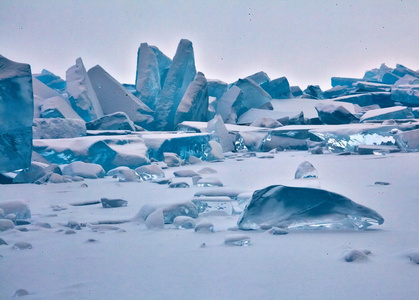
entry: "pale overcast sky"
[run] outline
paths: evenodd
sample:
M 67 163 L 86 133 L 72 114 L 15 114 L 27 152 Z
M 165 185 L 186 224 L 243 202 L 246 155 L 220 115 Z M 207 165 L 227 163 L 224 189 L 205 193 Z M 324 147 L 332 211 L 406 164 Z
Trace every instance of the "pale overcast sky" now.
M 134 1 L 82 0 L 75 1 L 57 0 L 0 0 L 0 54 L 14 61 L 29 63 L 36 74 L 44 68 L 64 78 L 66 70 L 75 63 L 76 58 L 81 57 L 87 69 L 99 64 L 122 83 L 134 83 L 138 47 L 143 41 L 158 47 L 172 59 L 180 39 L 185 38 L 193 42 L 197 69 L 210 78 L 231 82 L 259 71 L 265 71 L 272 79 L 286 75 L 291 85 L 299 85 L 303 89 L 309 84 L 318 84 L 324 89 L 329 88 L 331 76 L 362 77 L 365 71 L 385 63 L 391 68 L 400 63 L 415 70 L 419 69 L 419 43 L 418 30 L 419 0 L 359 0 L 353 1 L 311 0 L 267 1 L 191 0 L 187 1 L 167 0 Z

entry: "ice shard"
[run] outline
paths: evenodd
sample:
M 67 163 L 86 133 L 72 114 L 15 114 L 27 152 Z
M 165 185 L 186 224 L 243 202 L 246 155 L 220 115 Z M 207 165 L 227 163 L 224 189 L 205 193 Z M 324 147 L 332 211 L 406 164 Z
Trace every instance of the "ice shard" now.
M 84 66 L 81 58 L 78 58 L 75 65 L 69 68 L 66 73 L 66 79 L 67 83 L 66 88 L 69 96 L 69 100 L 73 108 L 85 121 L 89 121 L 103 116 L 103 112 L 89 77 Z
M 172 62 L 172 60 L 163 53 L 158 47 L 149 45 L 155 53 L 158 64 L 160 79 L 160 86 L 163 87 L 166 77 Z
M 66 81 L 65 81 L 58 76 L 47 70 L 43 69 L 40 74 L 33 74 L 33 76 L 44 84 L 61 94 L 65 93 L 66 85 Z
M 303 91 L 305 96 L 310 97 L 308 98 L 319 99 L 324 99 L 323 92 L 319 86 L 317 85 L 308 85 L 306 89 Z
M 207 132 L 211 134 L 211 138 L 218 142 L 221 146 L 222 148 L 222 152 L 234 151 L 234 147 L 235 135 L 229 133 L 220 115 L 216 115 L 213 119 L 208 122 L 207 128 Z
M 0 109 L 0 172 L 6 172 L 29 167 L 31 161 L 32 145 L 32 125 L 34 110 L 34 103 L 32 83 L 32 77 L 30 65 L 21 63 L 14 62 L 0 55 L 0 98 L 1 102 Z
M 49 98 L 45 99 L 38 102 L 39 106 L 39 117 L 44 118 L 61 118 L 78 119 L 82 120 L 81 118 L 68 103 L 68 102 L 61 97 L 56 96 Z
M 166 78 L 161 94 L 155 106 L 155 122 L 154 126 L 156 130 L 174 130 L 174 121 L 175 113 L 182 98 L 189 84 L 194 80 L 196 73 L 195 63 L 192 42 L 183 38 L 179 44 Z
M 263 225 L 268 225 L 286 229 L 346 229 L 363 230 L 374 224 L 383 224 L 384 218 L 375 211 L 367 207 L 354 202 L 346 197 L 336 193 L 320 189 L 311 188 L 293 187 L 278 185 L 273 185 L 260 190 L 255 191 L 250 202 L 245 209 L 238 222 L 239 229 L 248 230 L 257 230 Z
M 236 123 L 238 110 L 241 108 L 243 100 L 243 93 L 241 89 L 234 85 L 223 94 L 221 98 L 216 101 L 216 113 L 220 115 L 225 123 L 234 124 Z
M 198 72 L 193 82 L 190 83 L 185 93 L 180 102 L 175 114 L 174 124 L 175 126 L 179 123 L 186 121 L 207 121 L 207 116 L 209 100 L 208 91 L 207 81 L 203 73 Z
M 154 118 L 150 115 L 154 112 L 145 104 L 131 93 L 126 90 L 123 86 L 100 66 L 96 65 L 87 72 L 91 80 L 94 89 L 96 93 L 103 111 L 106 115 L 121 111 L 127 114 L 130 119 L 137 125 L 147 128 Z
M 290 86 L 288 81 L 286 77 L 280 77 L 282 78 L 273 79 L 275 80 L 265 82 L 260 86 L 274 99 L 285 99 L 292 98 L 292 96 L 290 90 Z
M 323 123 L 332 125 L 343 124 L 356 123 L 360 120 L 344 107 L 336 103 L 320 103 L 314 107 L 317 110 L 319 118 Z
M 318 178 L 318 173 L 316 169 L 310 162 L 306 161 L 303 161 L 298 167 L 295 173 L 295 179 L 301 179 L 314 178 Z
M 268 109 L 273 109 L 270 103 L 272 97 L 256 83 L 250 79 L 246 78 L 244 79 L 239 79 L 236 85 L 242 90 L 243 94 L 242 104 L 238 114 L 239 115 L 252 108 L 258 108 L 265 107 Z
M 136 90 L 138 91 L 138 95 L 139 99 L 152 109 L 154 108 L 155 102 L 160 94 L 161 90 L 161 85 L 159 68 L 157 58 L 155 53 L 151 47 L 146 43 L 142 43 L 138 51 L 137 73 L 136 80 Z

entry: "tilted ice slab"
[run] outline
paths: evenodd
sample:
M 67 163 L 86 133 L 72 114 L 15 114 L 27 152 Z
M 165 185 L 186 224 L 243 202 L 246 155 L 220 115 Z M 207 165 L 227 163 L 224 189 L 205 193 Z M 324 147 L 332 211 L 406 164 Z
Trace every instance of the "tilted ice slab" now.
M 115 79 L 100 66 L 98 65 L 88 70 L 88 73 L 94 89 L 96 93 L 104 114 L 110 114 L 121 111 L 126 113 L 131 120 L 136 124 L 145 128 L 153 119 L 151 115 L 152 111 L 149 107 L 127 90 Z
M 323 126 L 310 130 L 310 132 L 318 137 L 325 142 L 325 144 L 329 151 L 337 153 L 347 151 L 354 152 L 357 145 L 395 145 L 396 141 L 392 132 L 398 126 L 369 124 L 352 124 L 350 125 L 335 125 L 337 126 L 329 125 Z
M 255 191 L 250 202 L 245 209 L 238 222 L 239 229 L 248 230 L 257 230 L 263 225 L 273 226 L 288 229 L 349 229 L 362 230 L 374 224 L 380 225 L 384 222 L 384 218 L 374 210 L 356 203 L 349 199 L 339 194 L 320 189 L 296 187 L 292 187 L 280 185 L 274 185 L 263 189 Z
M 69 100 L 71 104 L 74 109 L 85 121 L 89 121 L 103 116 L 103 112 L 89 77 L 83 64 L 81 58 L 78 58 L 75 65 L 71 67 L 67 70 L 66 75 L 67 84 L 66 89 L 69 95 Z
M 151 163 L 147 156 L 147 148 L 143 140 L 139 137 L 135 135 L 129 135 L 127 136 L 91 136 L 68 139 L 51 139 L 33 140 L 34 151 L 36 152 L 52 163 L 61 164 L 65 164 L 76 161 L 81 161 L 99 164 L 107 171 L 120 166 L 126 166 L 132 168 Z
M 240 116 L 237 121 L 237 124 L 250 124 L 262 117 L 269 117 L 282 123 L 287 123 L 291 120 L 298 121 L 303 114 L 302 111 L 288 111 L 284 112 L 279 110 L 266 110 L 262 109 L 252 108 L 247 111 Z
M 396 107 L 392 107 L 372 110 L 367 111 L 360 119 L 361 122 L 364 122 L 373 120 L 377 120 L 400 119 L 411 119 L 414 117 L 411 108 L 400 106 L 394 106 Z
M 34 111 L 33 101 L 33 94 L 31 68 L 28 64 L 16 63 L 0 55 L 0 137 L 0 172 L 6 172 L 18 169 L 29 167 L 31 159 L 32 147 L 32 123 Z
M 40 74 L 33 74 L 34 77 L 41 82 L 47 86 L 61 94 L 65 93 L 66 83 L 66 81 L 65 81 L 58 76 L 47 70 L 43 69 Z

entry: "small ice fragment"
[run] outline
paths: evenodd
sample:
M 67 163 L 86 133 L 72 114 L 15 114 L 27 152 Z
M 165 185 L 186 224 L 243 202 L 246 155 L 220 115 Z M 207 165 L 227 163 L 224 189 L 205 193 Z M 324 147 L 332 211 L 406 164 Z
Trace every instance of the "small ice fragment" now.
M 242 234 L 235 234 L 233 235 L 228 235 L 225 239 L 225 243 L 226 245 L 237 246 L 246 246 L 250 245 L 250 237 L 246 235 Z
M 164 161 L 167 165 L 169 167 L 176 167 L 181 165 L 182 163 L 182 159 L 175 153 L 165 152 L 163 153 L 164 157 Z
M 356 250 L 351 250 L 345 254 L 344 258 L 346 262 L 362 261 L 366 261 L 368 259 L 367 255 L 371 253 L 369 250 L 362 250 L 364 251 Z
M 301 163 L 298 167 L 295 174 L 295 179 L 318 178 L 318 173 L 317 171 L 311 163 L 307 161 L 304 161 L 306 162 Z
M 150 182 L 156 183 L 162 185 L 169 184 L 173 181 L 171 179 L 165 178 L 157 178 L 159 179 L 154 179 Z
M 32 249 L 32 245 L 30 243 L 21 241 L 16 242 L 13 246 L 14 251 L 15 250 L 19 250 Z
M 103 207 L 106 208 L 113 208 L 127 206 L 128 201 L 121 199 L 115 199 L 101 198 L 101 202 Z
M 72 229 L 69 229 L 64 232 L 66 234 L 76 234 L 76 231 Z
M 178 170 L 180 171 L 175 171 L 174 174 L 175 177 L 193 177 L 198 175 L 199 174 L 192 170 Z
M 191 229 L 195 228 L 196 225 L 194 219 L 190 217 L 186 216 L 178 216 L 174 218 L 173 223 L 178 229 Z
M 114 231 L 116 231 L 120 229 L 119 227 L 105 224 L 99 224 L 97 225 L 88 223 L 88 224 L 85 225 L 90 228 L 92 231 L 97 232 Z
M 213 177 L 208 177 L 206 178 L 201 178 L 201 179 L 197 181 L 197 186 L 200 187 L 222 187 L 223 185 L 221 181 L 217 178 Z
M 197 224 L 195 227 L 195 232 L 206 233 L 213 233 L 214 231 L 214 225 L 212 223 L 206 222 L 202 222 L 204 223 Z
M 413 263 L 419 264 L 419 252 L 413 252 L 415 253 L 411 253 L 409 256 L 410 261 L 415 262 Z
M 205 174 L 213 174 L 217 173 L 217 170 L 214 169 L 209 167 L 206 167 L 202 168 L 202 169 L 198 171 L 198 174 L 204 175 Z
M 81 230 L 81 224 L 75 221 L 71 220 L 72 221 L 68 221 L 67 226 L 68 227 L 72 229 L 79 230 Z
M 193 185 L 197 185 L 198 181 L 202 179 L 202 177 L 198 175 L 197 176 L 193 176 L 192 179 Z
M 216 197 L 197 197 L 192 200 L 192 204 L 193 202 L 197 208 L 199 213 L 204 213 L 209 214 L 220 213 L 220 212 L 225 214 L 230 215 L 233 213 L 233 209 L 232 202 L 231 198 L 224 196 L 220 196 Z
M 169 187 L 172 188 L 188 188 L 190 187 L 188 183 L 184 182 L 177 182 L 169 184 Z
M 8 244 L 4 239 L 0 238 L 0 245 L 8 245 Z
M 12 229 L 14 228 L 14 224 L 12 220 L 6 219 L 0 219 L 0 232 L 6 231 L 7 230 Z
M 152 230 L 157 230 L 164 229 L 164 218 L 163 211 L 162 209 L 158 209 L 149 215 L 146 220 L 145 223 L 146 228 Z
M 378 181 L 373 184 L 377 185 L 390 185 L 390 183 L 381 181 Z
M 374 155 L 379 156 L 384 156 L 389 154 L 391 152 L 387 150 L 374 150 L 373 153 Z
M 166 177 L 164 172 L 160 166 L 156 164 L 151 164 L 153 165 L 149 165 L 141 166 L 135 169 L 135 171 L 139 176 L 142 180 L 146 181 L 149 180 L 153 180 Z
M 36 223 L 36 227 L 37 226 L 44 228 L 51 229 L 52 227 L 49 223 L 45 222 L 39 222 L 41 223 Z
M 287 230 L 280 228 L 276 227 L 272 227 L 268 232 L 273 235 L 285 235 L 289 233 Z
M 120 167 L 115 168 L 107 172 L 107 175 L 110 176 L 118 178 L 119 182 L 131 182 L 138 181 L 139 177 L 136 171 L 131 169 L 128 167 L 124 166 L 120 166 Z

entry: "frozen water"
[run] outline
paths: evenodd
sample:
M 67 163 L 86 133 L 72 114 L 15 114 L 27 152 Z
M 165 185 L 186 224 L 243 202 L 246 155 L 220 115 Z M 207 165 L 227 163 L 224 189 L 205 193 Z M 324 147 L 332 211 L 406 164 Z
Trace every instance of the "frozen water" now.
M 0 172 L 6 172 L 28 167 L 31 161 L 32 143 L 32 123 L 34 111 L 34 104 L 31 69 L 29 65 L 11 61 L 0 55 L 0 97 L 1 101 L 0 110 Z
M 301 122 L 304 117 L 303 111 L 291 111 L 271 110 L 267 110 L 252 108 L 246 112 L 241 115 L 237 121 L 237 124 L 250 124 L 254 122 L 258 119 L 262 117 L 269 117 L 280 122 L 285 124 L 290 122 L 297 123 Z
M 235 234 L 233 235 L 227 235 L 225 239 L 225 244 L 231 246 L 249 246 L 251 240 L 249 236 L 242 234 Z
M 362 107 L 366 106 L 377 105 L 383 108 L 390 107 L 394 105 L 394 101 L 391 96 L 390 92 L 372 92 L 370 93 L 364 93 L 344 96 L 338 97 L 333 99 L 333 101 L 340 102 L 356 104 Z
M 44 118 L 60 118 L 81 119 L 81 118 L 68 103 L 68 102 L 61 97 L 55 96 L 39 101 L 39 117 Z
M 6 231 L 14 228 L 14 224 L 12 220 L 6 219 L 0 219 L 0 232 Z
M 175 114 L 181 100 L 184 95 L 186 90 L 190 83 L 194 80 L 196 73 L 194 56 L 192 42 L 183 38 L 179 44 L 175 55 L 171 64 L 159 98 L 155 107 L 155 122 L 154 126 L 156 130 L 173 130 L 175 126 L 174 122 Z
M 355 147 L 361 145 L 394 145 L 396 142 L 392 131 L 396 126 L 383 126 L 372 124 L 348 125 L 333 126 L 309 130 L 310 132 L 323 140 L 329 151 L 336 153 L 344 152 L 346 151 L 355 152 Z
M 101 198 L 101 202 L 103 207 L 106 208 L 113 208 L 127 206 L 128 202 L 128 201 L 121 199 L 115 199 Z
M 201 197 L 197 197 L 193 198 L 192 203 L 194 203 L 198 209 L 198 212 L 206 214 L 223 213 L 223 214 L 232 215 L 233 212 L 232 199 L 226 196 L 217 196 L 219 197 L 211 196 L 203 196 Z
M 308 85 L 306 89 L 303 92 L 305 97 L 307 97 L 313 99 L 324 99 L 323 92 L 319 86 L 317 85 Z
M 221 98 L 227 90 L 228 88 L 228 84 L 220 80 L 216 80 L 208 79 L 207 81 L 208 89 L 208 93 L 209 97 L 214 97 L 217 99 Z
M 204 153 L 203 159 L 207 161 L 217 161 L 224 160 L 223 148 L 222 148 L 221 144 L 214 140 L 212 140 L 208 142 L 207 147 Z
M 212 177 L 206 177 L 199 179 L 196 183 L 196 185 L 199 187 L 222 187 L 223 185 L 223 184 L 218 178 Z
M 183 182 L 173 182 L 169 184 L 169 188 L 188 188 L 191 186 L 187 183 L 182 181 Z
M 69 100 L 73 108 L 85 121 L 89 121 L 103 116 L 102 108 L 99 102 L 95 92 L 88 74 L 87 73 L 81 58 L 78 58 L 75 65 L 69 68 L 66 73 L 66 79 L 67 83 L 66 88 L 69 96 Z
M 31 183 L 35 182 L 39 179 L 48 174 L 52 172 L 55 172 L 61 174 L 61 171 L 57 165 L 53 164 L 49 166 L 45 164 L 37 162 L 31 162 L 31 163 L 30 167 L 22 170 L 13 178 L 13 183 Z
M 132 122 L 140 126 L 147 128 L 153 120 L 152 114 L 153 112 L 150 108 L 139 99 L 129 92 L 115 79 L 100 66 L 98 65 L 88 70 L 88 73 L 94 89 L 96 93 L 104 114 L 108 115 L 120 111 L 125 112 Z
M 249 125 L 255 127 L 270 128 L 275 128 L 284 126 L 281 123 L 274 119 L 270 117 L 261 117 L 257 119 L 252 123 Z
M 350 250 L 345 253 L 344 258 L 346 262 L 357 262 L 364 261 L 368 260 L 368 259 L 367 255 L 371 253 L 369 250 Z
M 270 79 L 268 75 L 265 72 L 261 71 L 254 74 L 247 76 L 246 78 L 254 81 L 256 84 L 261 85 L 262 85 L 270 81 Z
M 105 176 L 105 172 L 101 165 L 96 164 L 92 163 L 85 163 L 80 161 L 76 161 L 64 166 L 62 170 L 63 174 L 63 175 L 78 176 L 85 178 L 95 179 L 99 178 L 103 178 Z
M 392 88 L 391 93 L 391 100 L 399 102 L 403 104 L 403 105 L 416 107 L 419 106 L 419 84 L 414 84 L 416 85 L 399 85 L 398 87 Z
M 205 174 L 213 174 L 217 173 L 217 170 L 214 169 L 209 167 L 205 167 L 201 169 L 198 172 L 198 174 L 204 175 Z
M 173 173 L 175 177 L 193 177 L 198 175 L 198 173 L 197 173 L 193 170 L 178 170 Z
M 86 123 L 86 128 L 89 130 L 126 130 L 135 131 L 135 126 L 133 122 L 129 118 L 127 114 L 123 112 L 116 112 L 111 114 L 106 115 L 100 118 Z
M 292 95 L 291 95 L 289 83 L 286 77 L 280 77 L 282 78 L 273 79 L 275 80 L 264 82 L 266 83 L 261 84 L 261 87 L 274 99 L 285 99 L 292 98 Z
M 208 106 L 209 102 L 208 90 L 207 81 L 203 73 L 198 72 L 194 80 L 190 83 L 177 108 L 175 115 L 174 123 L 175 127 L 178 123 L 185 121 L 207 121 Z
M 190 201 L 185 201 L 187 202 L 178 203 L 167 206 L 163 208 L 163 210 L 164 220 L 165 224 L 172 224 L 174 219 L 179 216 L 187 216 L 193 218 L 197 218 L 198 216 L 198 210 L 196 206 Z
M 78 118 L 77 119 L 61 118 L 33 118 L 33 139 L 52 139 L 71 138 L 85 136 L 86 134 L 86 126 L 84 121 Z
M 242 105 L 243 97 L 243 93 L 241 89 L 234 85 L 224 93 L 215 103 L 215 109 L 216 113 L 220 115 L 225 123 L 235 124 L 237 120 L 237 116 L 238 112 Z
M 140 178 L 137 172 L 125 166 L 121 166 L 108 171 L 107 174 L 109 176 L 116 177 L 121 182 L 128 182 L 139 181 Z
M 414 152 L 418 152 L 419 150 L 419 129 L 414 130 L 401 132 L 398 132 L 395 136 L 396 142 L 397 140 L 397 145 L 404 151 Z
M 358 122 L 358 118 L 345 108 L 337 103 L 332 103 L 326 104 L 324 103 L 320 103 L 315 107 L 318 113 L 319 117 L 323 123 L 332 125 L 341 124 L 356 123 Z
M 31 218 L 31 212 L 28 205 L 24 201 L 18 200 L 9 200 L 7 201 L 1 201 L 0 204 L 0 209 L 2 209 L 5 216 L 9 215 L 10 214 L 14 214 L 16 220 L 20 220 L 29 219 Z
M 378 109 L 370 110 L 365 113 L 360 119 L 361 122 L 364 122 L 374 120 L 400 119 L 410 119 L 414 118 L 411 108 L 400 106 L 395 106 L 397 107 L 393 107 Z
M 196 225 L 194 230 L 196 231 L 194 232 L 207 233 L 212 233 L 216 230 L 214 230 L 214 225 L 212 223 L 208 222 L 203 222 Z
M 164 172 L 160 166 L 156 164 L 150 164 L 152 165 L 147 165 L 136 168 L 135 171 L 141 179 L 141 180 L 145 180 L 144 181 L 157 179 L 166 177 Z
M 356 83 L 353 86 L 359 90 L 357 91 L 368 92 L 390 92 L 392 86 L 389 84 L 376 83 L 370 82 L 360 81 Z
M 373 210 L 356 203 L 345 197 L 339 194 L 320 189 L 296 187 L 291 187 L 280 185 L 274 185 L 254 192 L 252 199 L 245 209 L 238 222 L 239 229 L 249 230 L 252 229 L 259 229 L 262 224 L 266 224 L 287 229 L 349 229 L 362 230 L 374 224 L 382 224 L 384 221 L 383 217 Z
M 318 173 L 317 171 L 311 163 L 307 161 L 303 162 L 298 166 L 298 167 L 295 173 L 295 179 L 301 179 L 314 178 L 318 178 Z
M 143 102 L 149 107 L 153 109 L 154 108 L 156 99 L 159 97 L 161 90 L 161 85 L 160 72 L 158 63 L 156 55 L 152 48 L 146 43 L 142 43 L 138 51 L 137 73 L 136 80 L 136 90 L 138 91 L 138 95 L 139 99 Z
M 235 135 L 231 134 L 230 134 L 225 125 L 221 116 L 220 115 L 216 115 L 213 119 L 208 122 L 207 127 L 207 132 L 211 134 L 211 138 L 220 144 L 223 152 L 226 152 L 234 150 L 234 145 Z
M 360 78 L 355 78 L 337 77 L 332 77 L 331 79 L 331 83 L 332 87 L 338 86 L 338 85 L 342 86 L 346 86 L 350 87 L 355 83 L 359 81 L 360 81 L 364 80 Z
M 178 229 L 192 229 L 196 227 L 195 221 L 193 218 L 186 216 L 178 216 L 174 218 L 173 223 Z
M 40 74 L 33 74 L 34 77 L 38 80 L 42 82 L 42 83 L 55 90 L 59 93 L 61 94 L 65 93 L 66 83 L 65 81 L 58 76 L 47 70 L 43 69 Z
M 267 108 L 272 109 L 272 105 L 270 103 L 272 97 L 256 83 L 253 80 L 245 78 L 246 79 L 239 79 L 236 85 L 243 91 L 243 96 L 241 106 L 238 112 L 238 116 L 248 110 L 252 108 L 260 108 L 265 105 Z
M 12 248 L 15 250 L 21 250 L 32 249 L 32 245 L 30 243 L 22 241 L 19 241 L 15 243 Z

